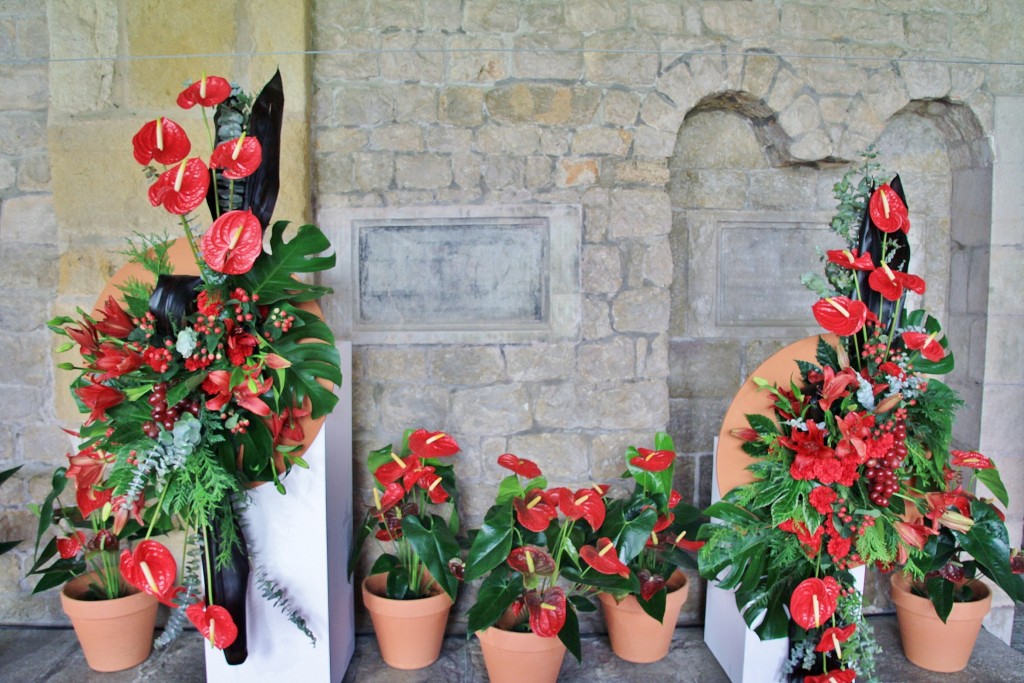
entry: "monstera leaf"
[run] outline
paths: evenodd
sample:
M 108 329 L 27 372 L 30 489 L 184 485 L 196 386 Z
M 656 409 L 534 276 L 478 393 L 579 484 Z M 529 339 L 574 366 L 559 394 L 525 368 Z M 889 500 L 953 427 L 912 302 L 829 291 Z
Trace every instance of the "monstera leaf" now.
M 312 417 L 318 418 L 330 412 L 338 401 L 331 389 L 320 384 L 318 380 L 324 380 L 338 386 L 342 382 L 342 377 L 339 367 L 340 360 L 338 352 L 334 345 L 334 337 L 329 327 L 314 314 L 296 309 L 295 314 L 304 324 L 293 327 L 291 331 L 272 344 L 275 352 L 289 360 L 291 365 L 283 370 L 286 385 L 292 396 L 284 396 L 286 405 L 302 405 L 307 395 L 311 403 Z
M 258 258 L 249 272 L 244 277 L 248 291 L 258 295 L 261 305 L 271 305 L 286 300 L 293 302 L 311 301 L 331 292 L 331 288 L 308 284 L 292 278 L 293 273 L 315 273 L 334 267 L 336 256 L 315 256 L 330 247 L 330 242 L 320 229 L 313 225 L 302 225 L 290 241 L 284 242 L 283 235 L 288 225 L 288 221 L 279 221 L 273 224 L 270 241 L 270 254 L 265 253 Z

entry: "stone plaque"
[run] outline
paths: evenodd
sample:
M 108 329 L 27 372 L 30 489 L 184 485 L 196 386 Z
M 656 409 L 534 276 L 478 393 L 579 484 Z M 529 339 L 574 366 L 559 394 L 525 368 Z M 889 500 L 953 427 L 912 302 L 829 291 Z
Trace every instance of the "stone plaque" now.
M 516 206 L 452 206 L 340 208 L 323 211 L 318 219 L 337 250 L 338 267 L 322 274 L 321 283 L 332 287 L 336 293 L 322 302 L 329 323 L 339 336 L 361 344 L 516 343 L 577 339 L 581 330 L 580 255 L 582 213 L 579 206 L 533 204 Z
M 813 247 L 818 244 L 823 248 L 838 248 L 838 238 L 826 228 L 803 222 L 770 222 L 719 222 L 719 253 L 716 322 L 720 326 L 795 326 L 813 324 L 811 307 L 818 297 L 800 284 L 801 275 L 808 272 L 821 273 L 822 267 Z
M 548 310 L 549 241 L 546 220 L 536 219 L 508 223 L 492 221 L 466 222 L 433 221 L 429 224 L 418 224 L 412 221 L 381 225 L 356 221 L 359 275 L 358 322 L 360 326 L 438 328 L 471 324 L 544 324 Z

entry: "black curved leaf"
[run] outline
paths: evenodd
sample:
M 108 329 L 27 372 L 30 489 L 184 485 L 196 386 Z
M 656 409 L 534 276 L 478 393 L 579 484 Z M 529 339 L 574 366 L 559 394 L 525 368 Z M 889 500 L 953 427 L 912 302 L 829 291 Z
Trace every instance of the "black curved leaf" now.
M 871 220 L 869 210 L 865 206 L 859 233 L 859 253 L 870 253 L 874 264 L 881 264 L 883 240 L 889 245 L 889 252 L 894 255 L 889 262 L 889 268 L 907 273 L 910 260 L 910 249 L 907 235 L 899 230 L 887 234 L 881 231 Z M 871 289 L 868 283 L 869 271 L 859 271 L 858 276 L 861 298 L 870 310 L 878 316 L 883 327 L 888 327 L 896 308 L 897 301 L 888 301 L 877 292 Z M 897 173 L 889 184 L 899 197 L 907 204 L 901 181 Z
M 243 208 L 249 208 L 258 219 L 264 231 L 268 225 L 273 213 L 278 195 L 280 182 L 279 172 L 284 101 L 283 84 L 278 70 L 263 89 L 253 104 L 249 120 L 248 134 L 258 139 L 262 147 L 262 162 L 258 169 L 247 179 L 243 203 Z
M 249 559 L 243 531 L 231 503 L 227 500 L 224 511 L 213 519 L 212 532 L 208 537 L 213 577 L 206 576 L 207 584 L 212 586 L 214 603 L 226 609 L 231 615 L 238 630 L 238 635 L 235 641 L 224 650 L 225 661 L 230 665 L 242 664 L 247 658 L 246 613 L 246 594 L 249 576 Z M 218 562 L 217 558 L 226 552 L 230 555 L 227 563 Z M 233 536 L 238 542 L 230 542 Z M 204 562 L 204 575 L 207 570 Z M 229 525 L 234 529 L 226 529 Z
M 196 293 L 200 286 L 202 281 L 200 277 L 187 275 L 171 275 L 163 274 L 158 277 L 156 286 L 149 300 L 149 310 L 155 316 L 157 332 L 163 335 L 170 335 L 175 331 L 183 328 L 185 318 L 196 311 Z

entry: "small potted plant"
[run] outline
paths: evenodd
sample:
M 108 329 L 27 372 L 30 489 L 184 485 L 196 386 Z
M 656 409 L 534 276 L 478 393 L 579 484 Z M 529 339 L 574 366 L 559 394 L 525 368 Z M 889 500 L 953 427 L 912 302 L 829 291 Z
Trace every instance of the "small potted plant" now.
M 606 515 L 604 497 L 608 487 L 596 486 L 586 489 L 551 488 L 535 462 L 507 453 L 498 457 L 498 464 L 512 472 L 499 483 L 495 504 L 487 511 L 482 528 L 471 532 L 473 538 L 466 562 L 466 581 L 483 578 L 476 601 L 468 612 L 467 634 L 478 636 L 491 683 L 520 681 L 523 670 L 529 670 L 534 681 L 556 681 L 567 648 L 580 661 L 581 649 L 577 611 L 594 611 L 589 596 L 594 590 L 573 580 L 567 591 L 560 578 L 584 579 L 590 570 L 585 559 L 588 549 L 583 545 L 587 534 L 601 527 Z M 589 549 L 603 567 L 615 565 L 617 571 L 624 570 L 616 558 L 614 549 Z
M 972 481 L 962 482 L 963 471 L 971 473 L 970 478 L 983 483 L 1003 505 L 1007 504 L 1006 490 L 992 461 L 978 452 L 953 450 L 950 464 L 967 470 L 948 470 L 946 490 L 928 492 L 915 500 L 916 509 L 908 507 L 907 518 L 899 527 L 903 540 L 921 553 L 908 554 L 902 571 L 891 575 L 892 597 L 896 607 L 904 651 L 908 659 L 920 667 L 939 672 L 957 672 L 966 666 L 984 618 L 991 607 L 991 591 L 978 574 L 985 576 L 1018 602 L 1024 600 L 1024 580 L 1016 574 L 1003 516 L 993 503 L 979 498 L 964 488 L 972 489 Z M 1023 570 L 1018 559 L 1016 570 Z
M 362 585 L 362 596 L 373 623 L 382 657 L 389 666 L 401 669 L 418 669 L 428 666 L 439 657 L 448 614 L 456 596 L 462 565 L 459 545 L 455 537 L 459 525 L 456 502 L 457 492 L 454 467 L 446 460 L 460 451 L 456 440 L 445 433 L 420 429 L 407 431 L 397 453 L 390 444 L 371 453 L 368 458 L 368 467 L 374 478 L 373 497 L 356 535 L 349 571 L 351 577 L 365 541 L 372 535 L 383 549 Z M 447 519 L 434 511 L 447 510 Z
M 630 447 L 625 454 L 626 472 L 633 482 L 633 490 L 627 498 L 609 500 L 604 522 L 594 534 L 596 543 L 582 547 L 579 554 L 588 565 L 599 572 L 578 575 L 569 567 L 564 575 L 598 589 L 612 648 L 617 656 L 630 662 L 645 663 L 656 661 L 667 655 L 680 611 L 688 595 L 687 579 L 681 568 L 697 568 L 693 554 L 704 544 L 696 539 L 701 523 L 699 511 L 693 506 L 682 501 L 680 494 L 672 489 L 676 455 L 671 437 L 661 431 L 655 435 L 654 449 Z M 603 553 L 613 550 L 628 571 L 611 573 L 603 570 Z
M 41 518 L 36 543 L 36 560 L 29 574 L 41 576 L 33 592 L 39 592 L 62 585 L 61 603 L 74 628 L 89 667 L 97 671 L 118 671 L 136 666 L 147 658 L 151 650 L 158 601 L 171 606 L 176 595 L 177 564 L 169 549 L 148 537 L 155 529 L 143 519 L 144 507 L 141 503 L 125 508 L 113 493 L 104 475 L 111 458 L 92 447 L 69 457 L 70 467 L 57 469 L 52 479 L 53 487 L 44 504 L 36 509 Z M 62 506 L 60 499 L 69 480 L 75 483 L 76 506 Z M 59 531 L 40 551 L 39 542 L 51 526 Z M 138 540 L 133 551 L 129 547 L 129 539 Z

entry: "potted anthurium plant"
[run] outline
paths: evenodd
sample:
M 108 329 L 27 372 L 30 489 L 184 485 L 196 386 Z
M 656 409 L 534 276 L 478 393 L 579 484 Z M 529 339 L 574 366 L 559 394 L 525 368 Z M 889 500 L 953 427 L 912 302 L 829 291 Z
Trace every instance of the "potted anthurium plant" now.
M 628 572 L 608 542 L 597 547 L 585 545 L 586 535 L 602 527 L 606 512 L 604 497 L 608 487 L 601 486 L 573 491 L 564 487 L 550 488 L 537 463 L 507 452 L 498 457 L 498 465 L 513 472 L 500 482 L 494 505 L 486 512 L 482 528 L 471 532 L 472 542 L 466 559 L 465 580 L 483 579 L 475 602 L 467 613 L 467 634 L 479 637 L 491 683 L 519 681 L 525 669 L 534 681 L 556 681 L 566 649 L 578 659 L 582 658 L 577 611 L 594 611 L 590 596 L 594 589 L 571 580 L 559 581 L 570 574 L 582 580 L 588 572 Z M 601 569 L 591 571 L 588 561 Z
M 701 524 L 700 513 L 695 507 L 682 501 L 681 495 L 672 488 L 676 456 L 671 436 L 660 431 L 654 437 L 654 449 L 630 447 L 625 452 L 626 472 L 634 487 L 628 498 L 614 498 L 607 501 L 605 520 L 593 534 L 597 542 L 579 549 L 584 562 L 597 572 L 578 572 L 573 566 L 566 567 L 563 576 L 598 589 L 613 651 L 624 660 L 640 663 L 657 661 L 667 655 L 680 611 L 688 596 L 688 583 L 682 567 L 697 569 L 694 553 L 704 544 L 696 538 Z M 617 557 L 617 565 L 605 569 L 606 558 Z
M 1020 581 L 1009 572 L 1010 552 L 1005 529 L 987 503 L 946 496 L 950 462 L 953 417 L 960 400 L 950 388 L 933 376 L 953 370 L 953 357 L 938 321 L 922 310 L 906 312 L 906 292 L 925 293 L 925 280 L 908 272 L 910 218 L 899 178 L 886 175 L 869 150 L 867 162 L 835 186 L 840 208 L 831 226 L 847 247 L 824 252 L 825 276 L 805 276 L 805 282 L 822 297 L 811 310 L 830 335 L 818 338 L 810 358 L 789 359 L 795 378 L 781 385 L 756 378 L 752 381 L 768 396 L 768 411 L 748 415 L 749 426 L 733 430 L 753 462 L 749 468 L 756 480 L 732 490 L 705 512 L 714 521 L 701 530 L 700 574 L 735 592 L 736 604 L 750 627 L 763 639 L 790 637 L 789 675 L 805 682 L 872 680 L 875 643 L 859 609 L 860 598 L 850 571 L 868 563 L 887 569 L 902 564 L 919 579 L 931 568 L 935 553 L 949 562 L 951 546 L 929 536 L 915 518 L 930 513 L 935 532 L 945 525 L 962 548 L 983 553 L 979 569 L 1020 600 Z M 967 539 L 964 517 L 978 515 L 975 535 Z M 993 473 L 985 481 L 999 495 L 1005 495 Z
M 372 535 L 382 549 L 362 585 L 363 600 L 371 616 L 382 657 L 389 666 L 401 669 L 418 669 L 428 666 L 439 657 L 448 615 L 456 596 L 462 572 L 459 544 L 455 536 L 459 528 L 455 471 L 448 459 L 460 451 L 456 439 L 445 433 L 418 429 L 407 431 L 397 452 L 390 444 L 369 454 L 368 467 L 374 479 L 373 499 L 357 532 L 349 567 L 351 577 L 366 540 Z
M 318 272 L 334 266 L 334 256 L 318 256 L 331 245 L 320 230 L 308 224 L 291 231 L 285 221 L 274 222 L 264 251 L 264 231 L 269 227 L 278 192 L 283 90 L 279 73 L 253 98 L 219 77 L 205 75 L 182 90 L 176 101 L 183 110 L 199 106 L 210 143 L 209 156 L 191 156 L 193 145 L 182 126 L 166 116 L 145 123 L 130 141 L 134 157 L 149 180 L 148 201 L 175 216 L 185 236 L 179 240 L 145 237 L 129 249 L 130 262 L 109 285 L 95 312 L 55 318 L 49 328 L 68 339 L 59 351 L 78 350 L 82 363 L 63 362 L 59 367 L 77 373 L 70 389 L 85 417 L 76 451 L 54 476 L 52 492 L 39 509 L 41 531 L 55 521 L 69 528 L 41 551 L 32 573 L 43 574 L 38 588 L 52 587 L 82 571 L 85 559 L 120 546 L 116 573 L 104 559 L 100 582 L 114 592 L 128 583 L 176 607 L 158 644 L 167 643 L 189 621 L 234 665 L 246 659 L 245 605 L 250 566 L 255 566 L 262 591 L 278 595 L 277 605 L 312 639 L 302 617 L 246 548 L 240 514 L 249 487 L 271 481 L 284 494 L 282 478 L 292 466 L 306 467 L 301 452 L 337 401 L 331 386 L 342 381 L 334 338 L 312 302 L 330 290 L 293 277 Z M 172 527 L 184 530 L 186 554 L 179 586 L 172 557 L 151 535 Z M 75 481 L 77 509 L 53 507 L 69 478 Z M 196 213 L 205 203 L 213 220 L 206 228 Z M 91 540 L 74 529 L 93 526 Z M 123 540 L 142 538 L 131 550 Z M 215 110 L 213 127 L 205 109 Z

